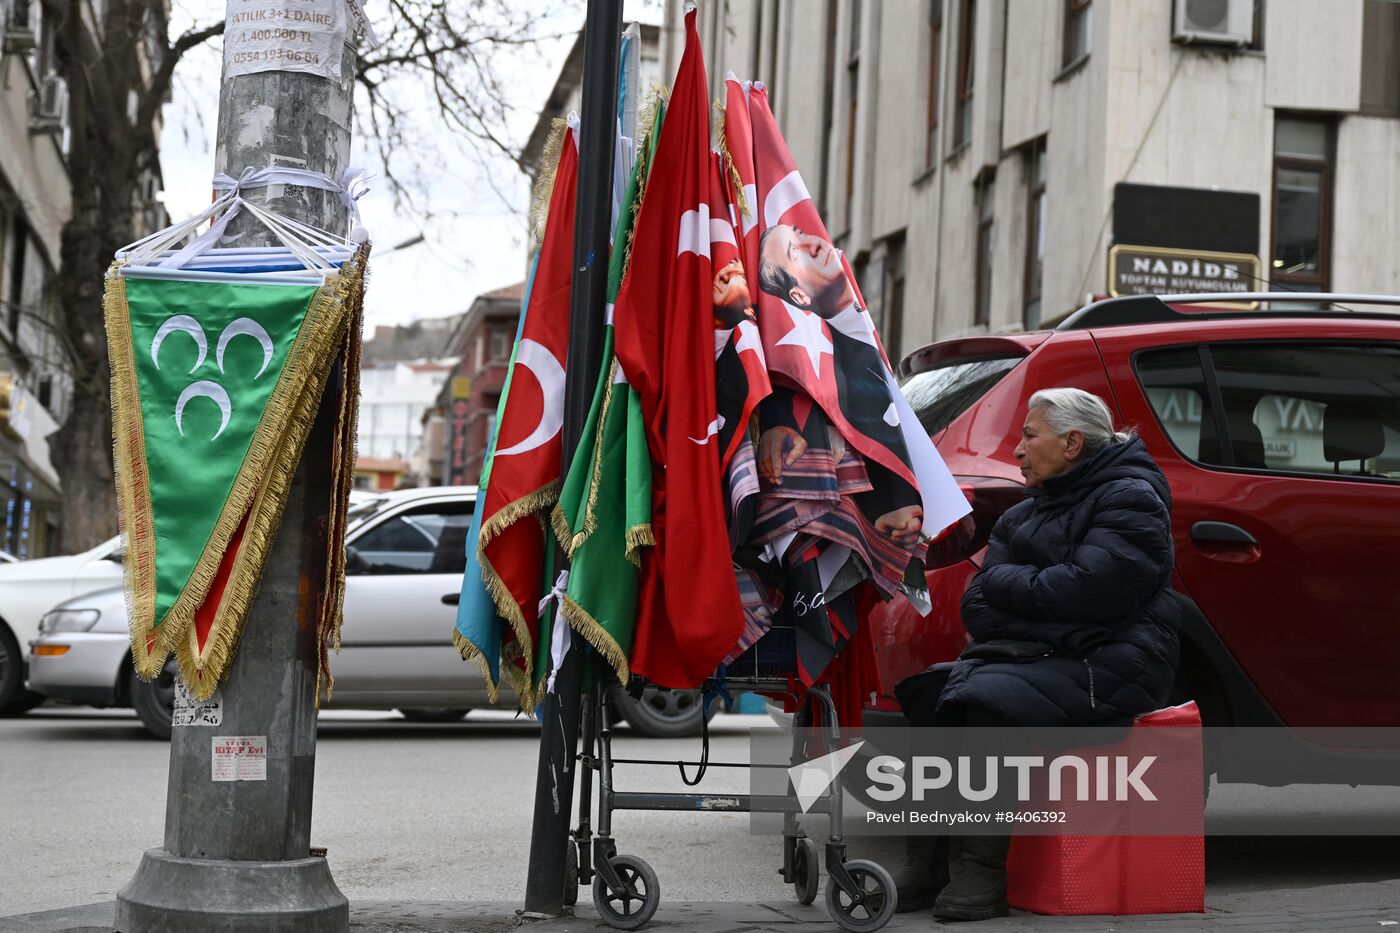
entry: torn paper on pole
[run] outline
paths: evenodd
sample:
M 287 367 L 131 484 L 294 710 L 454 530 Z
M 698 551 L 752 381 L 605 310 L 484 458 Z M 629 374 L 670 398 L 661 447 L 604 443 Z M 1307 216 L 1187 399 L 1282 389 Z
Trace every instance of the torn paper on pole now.
M 344 0 L 229 0 L 225 33 L 225 78 L 268 71 L 300 72 L 340 80 L 342 53 L 351 19 Z

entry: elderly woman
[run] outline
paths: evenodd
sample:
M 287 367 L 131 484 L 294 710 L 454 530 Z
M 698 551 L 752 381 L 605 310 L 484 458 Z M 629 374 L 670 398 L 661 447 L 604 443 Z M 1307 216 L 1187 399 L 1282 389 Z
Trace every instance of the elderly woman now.
M 1016 451 L 1029 497 L 1006 512 L 992 530 L 984 564 L 962 598 L 962 617 L 973 640 L 938 695 L 913 712 L 915 724 L 1048 726 L 1125 725 L 1137 715 L 1165 706 L 1177 666 L 1179 608 L 1169 589 L 1173 562 L 1169 484 L 1139 438 L 1115 430 L 1106 404 L 1094 394 L 1071 388 L 1052 388 L 1033 394 Z M 1005 862 L 1011 836 L 964 837 L 949 880 L 934 903 L 935 918 L 973 920 L 1007 915 Z M 926 842 L 925 899 L 938 887 L 944 857 Z M 1031 655 L 1035 660 L 998 660 L 1003 653 Z

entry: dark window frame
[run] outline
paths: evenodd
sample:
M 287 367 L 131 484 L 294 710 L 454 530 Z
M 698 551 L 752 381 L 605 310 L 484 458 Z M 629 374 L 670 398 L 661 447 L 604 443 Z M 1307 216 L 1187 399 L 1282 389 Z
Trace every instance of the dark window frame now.
M 1043 317 L 1042 289 L 1043 283 L 1043 256 L 1037 256 L 1037 249 L 1042 245 L 1043 233 L 1041 226 L 1045 220 L 1042 200 L 1046 191 L 1046 180 L 1044 162 L 1046 156 L 1047 138 L 1043 136 L 1029 143 L 1026 150 L 1027 158 L 1027 226 L 1022 305 L 1022 321 L 1025 331 L 1037 329 Z M 1030 310 L 1032 302 L 1036 303 L 1033 317 Z
M 926 169 L 934 166 L 937 158 L 937 139 L 939 123 L 939 99 L 941 58 L 940 53 L 943 18 L 943 0 L 929 0 L 928 32 L 929 36 L 926 90 L 927 98 L 925 118 L 925 147 L 923 163 Z
M 1064 0 L 1061 41 L 1061 69 L 1065 70 L 1073 67 L 1089 57 L 1092 40 L 1092 0 Z M 1084 48 L 1080 49 L 1071 47 L 1071 39 L 1078 37 L 1080 24 L 1087 20 L 1089 33 L 1085 36 Z
M 1274 146 L 1271 172 L 1270 243 L 1267 277 L 1272 285 L 1307 286 L 1303 290 L 1330 291 L 1332 231 L 1335 183 L 1337 122 L 1334 117 L 1275 111 Z M 1321 181 L 1318 241 L 1318 272 L 1314 274 L 1285 273 L 1272 265 L 1277 258 L 1279 172 L 1281 168 L 1286 170 L 1319 171 Z M 1326 130 L 1327 150 L 1323 159 L 1277 154 L 1277 123 L 1281 120 L 1323 124 Z
M 991 315 L 991 269 L 995 216 L 994 206 L 995 190 L 995 169 L 987 168 L 980 173 L 975 184 L 976 194 L 975 202 L 977 211 L 974 304 L 973 326 L 989 326 Z
M 971 138 L 971 116 L 976 74 L 975 49 L 975 21 L 977 9 L 977 0 L 960 0 L 958 30 L 959 41 L 955 115 L 954 120 L 954 152 L 969 143 Z
M 882 302 L 882 339 L 887 352 L 894 352 L 897 358 L 900 349 L 907 279 L 907 241 L 905 232 L 901 231 L 885 238 L 884 276 Z

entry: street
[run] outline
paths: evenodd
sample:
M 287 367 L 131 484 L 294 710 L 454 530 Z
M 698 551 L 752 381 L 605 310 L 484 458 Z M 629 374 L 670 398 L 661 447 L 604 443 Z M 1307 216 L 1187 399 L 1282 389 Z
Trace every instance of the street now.
M 334 878 L 351 902 L 520 902 L 524 895 L 538 737 L 536 724 L 499 712 L 474 712 L 464 723 L 431 726 L 408 723 L 391 713 L 324 712 L 319 729 L 313 845 L 327 847 Z M 5 856 L 5 883 L 0 888 L 0 917 L 111 900 L 132 875 L 143 849 L 161 845 L 169 746 L 149 738 L 131 713 L 48 706 L 21 718 L 0 720 L 0 850 Z M 792 904 L 792 894 L 775 873 L 779 851 L 775 839 L 750 836 L 747 814 L 619 813 L 614 826 L 620 852 L 638 854 L 654 866 L 662 887 L 662 906 L 688 901 Z M 1395 886 L 1373 884 L 1400 878 L 1400 848 L 1393 837 L 1216 837 L 1207 839 L 1207 906 L 1236 895 L 1267 892 L 1300 901 L 1316 886 L 1351 884 L 1348 906 L 1371 911 L 1394 903 Z M 1400 809 L 1400 789 L 1327 787 L 1265 788 L 1235 784 L 1212 789 L 1209 814 L 1249 814 L 1282 807 L 1297 812 L 1345 812 L 1363 823 L 1367 814 Z M 772 725 L 766 716 L 720 715 L 712 724 L 711 761 L 744 761 L 748 753 L 747 729 Z M 617 757 L 698 758 L 700 741 L 640 739 L 620 733 L 614 746 Z M 622 789 L 683 790 L 676 768 L 618 768 Z M 902 853 L 896 840 L 855 839 L 851 853 L 894 866 Z M 715 768 L 706 777 L 705 790 L 743 792 L 748 786 L 744 770 Z

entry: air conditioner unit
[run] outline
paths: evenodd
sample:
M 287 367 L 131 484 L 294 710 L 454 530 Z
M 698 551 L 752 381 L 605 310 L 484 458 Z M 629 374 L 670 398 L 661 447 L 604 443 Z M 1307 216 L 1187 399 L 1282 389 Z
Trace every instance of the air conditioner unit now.
M 36 47 L 36 36 L 35 15 L 37 4 L 31 0 L 9 0 L 8 4 L 0 2 L 0 16 L 3 20 L 0 26 L 3 30 L 3 52 L 7 54 L 28 52 Z
M 61 133 L 68 120 L 68 90 L 66 80 L 58 75 L 49 75 L 41 80 L 38 91 L 31 96 L 30 133 Z
M 1250 45 L 1254 40 L 1254 0 L 1174 0 L 1173 41 L 1194 44 L 1225 45 L 1239 47 Z

